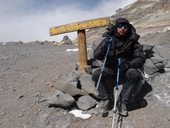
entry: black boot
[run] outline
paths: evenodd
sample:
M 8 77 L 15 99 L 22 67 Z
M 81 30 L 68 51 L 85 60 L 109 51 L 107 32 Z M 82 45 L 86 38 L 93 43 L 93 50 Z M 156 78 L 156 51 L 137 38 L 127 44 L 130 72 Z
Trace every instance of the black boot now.
M 101 107 L 101 112 L 103 117 L 109 116 L 108 115 L 110 110 L 113 108 L 114 102 L 113 100 L 105 100 L 107 101 L 103 101 L 103 103 Z
M 118 114 L 122 116 L 127 117 L 128 115 L 128 113 L 127 108 L 125 103 L 119 103 L 118 108 Z

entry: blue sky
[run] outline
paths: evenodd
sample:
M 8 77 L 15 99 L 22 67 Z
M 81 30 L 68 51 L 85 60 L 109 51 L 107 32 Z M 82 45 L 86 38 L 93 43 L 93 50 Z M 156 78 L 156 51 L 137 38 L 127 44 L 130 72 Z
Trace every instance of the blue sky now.
M 21 40 L 27 42 L 27 41 L 42 40 L 52 40 L 59 41 L 62 39 L 63 35 L 49 37 L 49 28 L 53 26 L 80 21 L 90 19 L 102 17 L 109 16 L 113 15 L 115 11 L 119 8 L 122 8 L 137 0 L 0 0 L 0 15 L 1 19 L 0 28 L 0 42 L 7 41 L 16 41 Z M 76 34 L 72 33 L 68 34 L 72 39 L 76 37 Z

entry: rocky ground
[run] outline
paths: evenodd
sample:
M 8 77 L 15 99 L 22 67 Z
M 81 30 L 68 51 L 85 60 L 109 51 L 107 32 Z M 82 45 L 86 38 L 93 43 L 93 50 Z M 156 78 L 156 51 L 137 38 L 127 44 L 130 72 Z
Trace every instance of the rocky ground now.
M 40 113 L 43 109 L 47 108 L 44 101 L 45 94 L 49 92 L 52 88 L 54 82 L 64 77 L 70 71 L 74 68 L 77 61 L 76 53 L 63 52 L 67 48 L 61 47 L 62 48 L 56 47 L 49 43 L 43 45 L 38 43 L 22 44 L 11 43 L 4 45 L 1 44 L 0 49 L 0 82 L 0 111 L 1 115 L 0 120 L 0 127 L 5 128 L 14 128 L 29 127 L 34 127 L 34 123 L 36 119 L 38 119 Z
M 32 43 L 25 44 L 19 43 L 6 43 L 8 44 L 1 43 L 0 46 L 0 104 L 0 128 L 69 128 L 96 128 L 111 127 L 112 116 L 104 118 L 99 114 L 94 114 L 88 119 L 84 120 L 80 118 L 76 118 L 71 113 L 70 115 L 68 110 L 64 110 L 59 108 L 48 108 L 48 104 L 45 97 L 54 91 L 55 82 L 62 79 L 67 76 L 70 71 L 74 70 L 75 66 L 78 61 L 77 52 L 66 52 L 66 49 L 78 48 L 76 45 L 68 46 L 54 46 L 48 42 L 42 43 L 34 42 Z M 158 74 L 155 78 L 150 81 L 150 83 L 153 89 L 150 93 L 147 94 L 145 98 L 147 102 L 147 106 L 143 108 L 134 110 L 129 112 L 129 116 L 123 119 L 122 124 L 122 128 L 169 128 L 170 122 L 170 113 L 169 115 L 170 107 L 170 80 L 169 82 L 170 74 L 168 68 L 166 68 L 166 72 L 162 74 Z M 153 42 L 161 44 L 162 48 L 167 50 L 166 55 L 168 60 L 170 47 L 169 42 L 169 30 L 165 33 L 159 33 L 146 35 L 143 39 L 149 42 Z M 162 40 L 165 42 L 162 44 Z M 164 49 L 162 53 L 165 53 Z
M 75 117 L 67 110 L 59 108 L 48 108 L 47 96 L 51 94 L 55 91 L 55 86 L 56 82 L 65 78 L 70 72 L 74 70 L 78 61 L 78 55 L 76 51 L 65 51 L 68 49 L 77 48 L 77 45 L 57 46 L 53 46 L 51 42 L 37 42 L 24 43 L 20 42 L 4 42 L 0 43 L 0 128 L 105 128 L 111 128 L 112 118 L 112 113 L 107 117 L 103 118 L 100 114 L 94 112 L 90 118 L 85 120 Z M 148 81 L 153 90 L 144 97 L 147 104 L 142 108 L 129 111 L 129 115 L 127 118 L 123 118 L 121 128 L 169 128 L 170 124 L 170 70 L 170 62 L 169 64 L 170 56 L 170 20 L 169 15 L 170 7 L 169 1 L 161 0 L 138 0 L 137 2 L 131 5 L 117 11 L 117 14 L 112 18 L 122 16 L 131 19 L 137 28 L 137 32 L 142 36 L 140 41 L 146 44 L 155 45 L 163 58 L 167 60 L 167 64 L 164 73 L 158 73 Z M 88 45 L 101 40 L 101 35 L 104 31 L 104 28 L 97 28 L 87 32 Z

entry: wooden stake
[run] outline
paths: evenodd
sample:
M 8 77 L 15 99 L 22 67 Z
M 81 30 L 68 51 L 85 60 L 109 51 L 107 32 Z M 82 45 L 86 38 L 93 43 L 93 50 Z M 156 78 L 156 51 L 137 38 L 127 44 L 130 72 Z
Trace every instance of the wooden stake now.
M 85 29 L 81 30 L 78 30 L 77 32 L 78 36 L 78 40 L 79 54 L 79 66 L 81 73 L 84 73 L 85 71 L 84 67 L 87 66 L 87 55 L 86 40 L 86 36 Z

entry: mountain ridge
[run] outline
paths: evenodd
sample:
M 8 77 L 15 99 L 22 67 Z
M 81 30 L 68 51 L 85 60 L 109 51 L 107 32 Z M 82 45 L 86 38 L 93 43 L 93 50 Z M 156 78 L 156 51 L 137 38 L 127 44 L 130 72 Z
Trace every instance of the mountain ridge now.
M 155 33 L 159 31 L 166 31 L 170 30 L 170 1 L 162 0 L 137 0 L 137 1 L 129 5 L 122 9 L 118 9 L 114 15 L 110 16 L 111 20 L 111 22 L 113 22 L 119 17 L 124 17 L 126 18 L 131 22 L 129 23 L 133 24 L 139 34 L 143 36 L 144 35 L 151 33 Z M 102 33 L 106 32 L 105 31 L 105 27 L 99 27 L 101 28 L 96 28 L 92 29 L 87 32 L 87 41 L 88 43 L 97 42 L 102 39 Z

